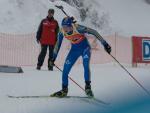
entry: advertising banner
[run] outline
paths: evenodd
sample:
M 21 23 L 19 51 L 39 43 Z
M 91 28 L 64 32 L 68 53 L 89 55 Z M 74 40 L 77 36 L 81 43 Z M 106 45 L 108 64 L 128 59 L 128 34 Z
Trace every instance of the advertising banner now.
M 132 38 L 133 52 L 133 63 L 150 63 L 150 37 L 139 37 L 133 36 Z

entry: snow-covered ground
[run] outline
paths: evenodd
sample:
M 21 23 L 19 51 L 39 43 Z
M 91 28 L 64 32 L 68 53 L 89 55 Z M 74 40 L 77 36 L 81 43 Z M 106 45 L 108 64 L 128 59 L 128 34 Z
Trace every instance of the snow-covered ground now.
M 83 91 L 71 81 L 69 87 L 69 96 L 73 96 L 70 98 L 61 98 L 63 99 L 55 98 L 16 98 L 8 98 L 7 95 L 20 96 L 34 96 L 47 95 L 47 96 L 61 88 L 61 73 L 55 68 L 53 72 L 47 71 L 47 67 L 42 67 L 42 71 L 38 71 L 33 67 L 23 67 L 24 73 L 22 74 L 12 74 L 0 73 L 0 113 L 145 113 L 150 111 L 150 99 L 147 95 L 131 78 L 127 73 L 123 71 L 120 67 L 111 65 L 91 65 L 92 79 L 92 88 L 95 95 L 96 99 L 110 104 L 106 105 L 98 101 L 91 100 L 86 98 L 81 98 L 86 96 Z M 150 72 L 148 68 L 127 68 L 140 83 L 146 88 L 150 91 Z M 84 87 L 83 70 L 82 65 L 77 65 L 71 70 L 70 77 L 71 77 L 82 86 Z
M 150 98 L 137 84 L 126 72 L 116 65 L 91 65 L 92 81 L 92 88 L 95 95 L 96 101 L 86 98 L 84 92 L 80 88 L 70 81 L 69 90 L 69 94 L 70 98 L 48 98 L 44 97 L 40 98 L 8 98 L 7 94 L 8 95 L 19 96 L 37 96 L 44 95 L 48 96 L 52 93 L 61 89 L 61 73 L 56 68 L 54 72 L 47 71 L 47 67 L 43 67 L 41 71 L 37 71 L 34 67 L 23 67 L 24 73 L 22 74 L 14 74 L 0 73 L 0 113 L 148 113 L 150 110 Z M 104 34 L 108 34 L 113 32 L 117 32 L 118 34 L 130 36 L 135 35 L 146 35 L 146 36 L 150 34 L 149 30 L 150 28 L 149 24 L 150 16 L 149 14 L 150 10 L 150 5 L 146 4 L 143 0 L 83 0 L 85 1 L 90 1 L 84 4 L 87 6 L 89 5 L 91 10 L 97 12 L 99 18 L 106 17 L 101 19 L 106 19 L 104 26 L 100 29 L 98 29 L 92 25 L 90 18 L 88 18 L 82 23 L 79 13 L 77 9 L 64 2 L 57 0 L 55 2 L 51 2 L 48 0 L 0 0 L 0 33 L 9 33 L 22 34 L 31 33 L 36 31 L 41 20 L 42 19 L 47 16 L 47 10 L 50 8 L 54 8 L 56 12 L 54 17 L 58 20 L 59 24 L 65 15 L 59 10 L 54 7 L 54 5 L 63 5 L 65 10 L 69 15 L 73 16 L 77 19 L 79 23 L 97 29 L 100 33 Z M 127 68 L 140 83 L 150 92 L 150 72 L 149 67 L 142 68 L 133 68 L 129 67 Z M 81 65 L 77 65 L 71 70 L 70 76 L 76 81 L 84 88 L 83 70 Z M 106 105 L 99 101 L 103 101 L 110 104 Z M 93 18 L 91 13 L 88 17 Z

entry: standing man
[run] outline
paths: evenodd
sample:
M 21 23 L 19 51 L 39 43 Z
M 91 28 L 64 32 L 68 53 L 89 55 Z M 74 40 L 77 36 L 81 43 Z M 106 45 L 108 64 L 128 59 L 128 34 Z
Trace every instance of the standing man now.
M 53 66 L 51 62 L 52 62 L 53 54 L 53 50 L 57 40 L 57 35 L 59 31 L 59 27 L 58 22 L 54 19 L 53 15 L 54 17 L 54 9 L 49 9 L 48 11 L 48 15 L 45 19 L 44 18 L 41 22 L 38 29 L 36 36 L 37 43 L 40 43 L 41 45 L 41 51 L 38 57 L 37 70 L 40 70 L 42 65 L 43 65 L 44 60 L 47 52 L 47 48 L 49 48 L 49 52 L 48 65 L 48 70 L 52 70 L 51 71 L 53 70 Z
M 63 97 L 67 96 L 68 90 L 68 75 L 72 67 L 80 56 L 82 57 L 84 70 L 85 88 L 85 92 L 88 97 L 93 97 L 94 95 L 91 88 L 91 78 L 90 67 L 91 49 L 90 44 L 89 44 L 85 34 L 87 33 L 90 34 L 94 35 L 97 39 L 99 39 L 104 48 L 109 55 L 111 52 L 111 48 L 109 44 L 103 39 L 101 39 L 101 37 L 99 33 L 95 30 L 78 24 L 74 24 L 75 20 L 71 17 L 67 17 L 62 20 L 62 28 L 58 35 L 58 39 L 57 43 L 55 47 L 54 54 L 54 58 L 55 60 L 57 56 L 63 39 L 64 38 L 68 39 L 71 43 L 71 48 L 66 58 L 64 65 L 62 76 L 62 88 L 60 91 L 56 92 L 51 95 L 53 97 Z M 53 64 L 54 66 L 54 63 Z

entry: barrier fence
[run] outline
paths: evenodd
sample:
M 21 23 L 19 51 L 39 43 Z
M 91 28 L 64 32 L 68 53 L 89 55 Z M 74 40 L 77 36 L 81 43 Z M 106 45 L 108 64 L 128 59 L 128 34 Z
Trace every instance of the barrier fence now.
M 36 33 L 26 34 L 20 34 L 22 35 L 14 34 L 10 34 L 0 33 L 0 65 L 4 65 L 21 66 L 36 66 L 37 62 L 38 55 L 40 51 L 40 45 L 36 43 L 35 34 Z M 112 55 L 117 58 L 119 62 L 127 64 L 132 64 L 132 42 L 131 37 L 125 37 L 114 34 L 115 35 L 104 36 L 104 39 L 111 45 L 112 49 Z M 92 49 L 92 53 L 91 62 L 93 64 L 101 64 L 110 63 L 114 62 L 112 58 L 104 51 L 103 47 L 95 38 L 91 36 L 87 36 L 91 45 Z M 70 43 L 65 39 L 64 38 L 57 60 L 56 58 L 56 62 L 58 65 L 62 65 L 63 64 L 68 51 L 69 51 L 70 45 Z M 48 56 L 47 54 L 44 65 L 47 65 L 47 62 Z M 79 60 L 78 59 L 77 64 L 81 63 L 82 61 L 82 59 L 80 57 Z

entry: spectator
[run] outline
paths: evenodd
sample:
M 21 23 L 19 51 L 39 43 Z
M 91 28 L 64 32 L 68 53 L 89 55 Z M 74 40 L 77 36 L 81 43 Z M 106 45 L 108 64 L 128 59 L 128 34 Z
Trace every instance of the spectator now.
M 53 70 L 53 65 L 51 64 L 52 62 L 51 63 L 53 56 L 53 50 L 57 40 L 57 35 L 59 31 L 59 26 L 57 20 L 55 20 L 53 16 L 54 16 L 54 9 L 49 9 L 48 11 L 48 15 L 45 19 L 44 18 L 41 22 L 38 29 L 36 36 L 37 43 L 40 43 L 41 47 L 41 51 L 38 57 L 37 70 L 40 70 L 42 65 L 43 65 L 44 60 L 47 52 L 47 48 L 49 48 L 49 52 L 48 65 L 48 70 L 52 70 L 51 71 Z

